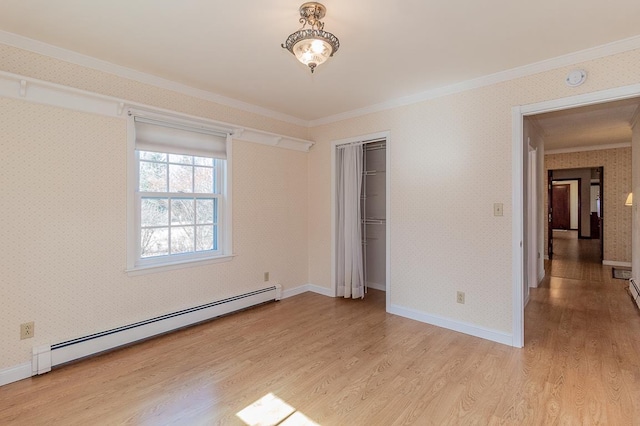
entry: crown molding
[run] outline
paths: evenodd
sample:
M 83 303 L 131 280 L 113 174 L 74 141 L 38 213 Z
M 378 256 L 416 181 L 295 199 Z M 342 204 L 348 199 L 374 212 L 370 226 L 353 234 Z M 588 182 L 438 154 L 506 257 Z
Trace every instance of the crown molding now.
M 243 111 L 260 115 L 299 126 L 308 127 L 309 122 L 305 120 L 286 114 L 203 90 L 146 73 L 105 61 L 76 52 L 58 47 L 12 33 L 0 30 L 0 43 L 4 44 L 85 67 L 115 75 L 142 83 L 177 92 L 186 95 L 230 107 Z
M 628 38 L 549 59 L 503 71 L 458 83 L 395 99 L 315 120 L 309 121 L 309 128 L 328 124 L 373 113 L 413 104 L 470 90 L 488 86 L 576 64 L 632 50 L 640 49 L 640 35 Z
M 620 53 L 640 48 L 640 35 L 620 40 L 515 68 L 415 94 L 379 103 L 310 121 L 262 107 L 230 98 L 115 64 L 12 33 L 0 30 L 0 43 L 93 69 L 194 97 L 303 127 L 315 127 L 390 109 L 401 107 L 503 82 Z
M 579 147 L 565 148 L 550 150 L 545 150 L 544 155 L 572 153 L 589 151 L 604 150 L 611 149 L 626 148 L 631 147 L 631 141 L 626 143 L 605 144 L 597 145 L 585 146 Z

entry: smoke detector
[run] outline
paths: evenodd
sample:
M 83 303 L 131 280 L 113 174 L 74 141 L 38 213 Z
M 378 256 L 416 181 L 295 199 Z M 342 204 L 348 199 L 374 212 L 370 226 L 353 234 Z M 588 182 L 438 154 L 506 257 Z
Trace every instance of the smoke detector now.
M 565 80 L 566 84 L 571 87 L 575 87 L 579 86 L 585 82 L 587 77 L 587 74 L 585 70 L 574 70 L 569 72 Z

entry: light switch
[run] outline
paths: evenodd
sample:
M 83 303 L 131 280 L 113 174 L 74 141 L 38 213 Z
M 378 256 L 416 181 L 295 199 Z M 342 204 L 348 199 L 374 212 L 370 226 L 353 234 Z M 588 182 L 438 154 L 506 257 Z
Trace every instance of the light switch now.
M 494 203 L 494 216 L 503 216 L 503 204 L 501 203 Z

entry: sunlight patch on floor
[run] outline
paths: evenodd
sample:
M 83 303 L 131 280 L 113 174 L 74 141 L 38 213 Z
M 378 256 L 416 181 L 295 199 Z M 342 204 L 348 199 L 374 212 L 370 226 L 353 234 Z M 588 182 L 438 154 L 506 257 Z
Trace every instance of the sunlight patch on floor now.
M 273 426 L 277 425 L 286 426 L 320 426 L 272 393 L 271 392 L 259 399 L 236 414 L 244 423 L 250 426 Z

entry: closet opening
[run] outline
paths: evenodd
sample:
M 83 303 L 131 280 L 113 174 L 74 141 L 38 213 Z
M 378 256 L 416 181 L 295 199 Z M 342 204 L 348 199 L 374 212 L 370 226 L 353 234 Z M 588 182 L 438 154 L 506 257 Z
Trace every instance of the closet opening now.
M 363 263 L 365 289 L 372 288 L 377 290 L 386 291 L 386 267 L 385 263 L 386 239 L 386 141 L 366 143 L 363 147 L 363 163 L 361 200 Z
M 388 240 L 389 236 L 387 228 L 388 189 L 387 166 L 387 136 L 336 142 L 334 152 L 335 179 L 334 190 L 334 279 L 336 296 L 355 299 L 364 298 L 373 292 L 377 294 L 376 298 L 384 298 L 388 300 Z M 386 297 L 380 292 L 387 292 Z

